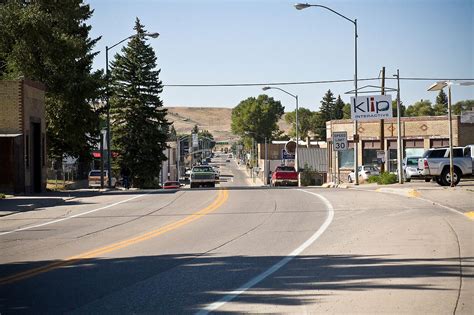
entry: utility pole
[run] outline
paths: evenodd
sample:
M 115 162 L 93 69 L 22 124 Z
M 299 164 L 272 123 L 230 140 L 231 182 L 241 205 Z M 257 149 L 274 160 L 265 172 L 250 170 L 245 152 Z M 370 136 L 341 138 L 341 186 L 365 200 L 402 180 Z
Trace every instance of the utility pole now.
M 398 180 L 399 184 L 403 184 L 403 168 L 402 164 L 403 156 L 402 149 L 401 128 L 401 109 L 400 92 L 400 88 L 399 71 L 397 68 L 397 74 L 395 75 L 397 79 L 397 156 L 398 176 Z
M 380 122 L 380 150 L 382 150 L 385 152 L 384 130 L 384 119 L 381 119 Z M 385 67 L 383 67 L 382 70 L 382 75 L 381 94 L 384 95 L 385 95 Z M 385 157 L 381 162 L 380 168 L 381 172 L 384 172 L 385 170 Z

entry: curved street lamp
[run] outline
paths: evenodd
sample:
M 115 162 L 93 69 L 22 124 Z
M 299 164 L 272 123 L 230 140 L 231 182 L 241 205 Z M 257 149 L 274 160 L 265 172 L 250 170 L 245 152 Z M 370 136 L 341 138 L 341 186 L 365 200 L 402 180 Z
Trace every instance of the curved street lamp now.
M 279 90 L 295 98 L 296 106 L 296 115 L 295 119 L 296 129 L 296 139 L 295 158 L 295 168 L 298 174 L 298 186 L 300 185 L 299 176 L 298 152 L 299 140 L 299 134 L 298 130 L 299 130 L 298 109 L 298 96 L 278 87 L 277 87 L 266 86 L 261 89 L 265 91 L 266 91 L 270 89 L 274 89 Z
M 474 85 L 474 82 L 462 82 L 442 81 L 438 81 L 431 85 L 428 89 L 428 91 L 438 91 L 442 90 L 446 87 L 448 87 L 448 122 L 449 144 L 449 154 L 450 168 L 449 166 L 450 172 L 450 188 L 455 186 L 454 174 L 453 153 L 452 117 L 451 102 L 451 86 L 454 85 L 469 86 Z
M 358 91 L 358 81 L 357 58 L 357 40 L 358 36 L 357 27 L 357 19 L 353 20 L 326 6 L 313 4 L 303 3 L 298 3 L 293 6 L 298 10 L 302 10 L 311 7 L 319 7 L 327 10 L 333 13 L 350 22 L 354 25 L 355 49 L 355 77 L 354 75 L 355 96 L 357 99 Z M 357 120 L 354 120 L 354 163 L 355 181 L 355 185 L 359 185 L 358 170 L 358 125 Z
M 108 184 L 109 188 L 112 187 L 111 164 L 111 155 L 110 138 L 111 140 L 110 131 L 110 115 L 109 92 L 109 70 L 108 51 L 127 40 L 137 36 L 140 34 L 134 34 L 123 39 L 115 44 L 111 46 L 106 46 L 105 54 L 106 56 L 106 69 L 105 73 L 106 83 L 106 98 L 107 120 L 107 127 L 106 125 L 107 133 L 106 141 L 107 145 L 107 156 Z M 143 36 L 146 37 L 157 38 L 160 34 L 156 32 L 151 33 L 144 33 Z M 103 177 L 103 172 L 101 172 L 101 177 Z M 103 178 L 100 182 L 103 183 Z

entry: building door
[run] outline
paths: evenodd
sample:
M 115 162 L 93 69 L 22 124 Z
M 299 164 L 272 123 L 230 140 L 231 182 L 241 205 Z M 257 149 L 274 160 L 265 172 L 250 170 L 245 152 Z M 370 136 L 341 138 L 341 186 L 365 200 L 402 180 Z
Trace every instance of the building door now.
M 41 192 L 42 175 L 41 154 L 41 123 L 31 123 L 31 149 L 32 147 L 31 162 L 32 168 L 31 177 L 32 189 L 35 194 Z

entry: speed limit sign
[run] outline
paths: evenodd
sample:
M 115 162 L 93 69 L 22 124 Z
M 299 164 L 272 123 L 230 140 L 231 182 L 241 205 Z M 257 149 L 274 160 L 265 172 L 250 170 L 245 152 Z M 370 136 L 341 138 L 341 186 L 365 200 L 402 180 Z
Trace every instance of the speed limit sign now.
M 333 150 L 336 151 L 343 151 L 348 149 L 347 134 L 347 132 L 343 131 L 345 132 L 333 132 L 332 136 L 333 140 Z

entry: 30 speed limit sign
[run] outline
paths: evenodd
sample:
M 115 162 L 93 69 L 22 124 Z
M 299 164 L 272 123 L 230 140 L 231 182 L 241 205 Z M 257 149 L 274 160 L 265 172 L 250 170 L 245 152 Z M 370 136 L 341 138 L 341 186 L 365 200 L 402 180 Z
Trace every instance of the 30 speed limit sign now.
M 332 136 L 333 140 L 333 150 L 336 151 L 343 151 L 348 149 L 347 134 L 347 132 L 343 131 L 345 132 L 333 132 Z

